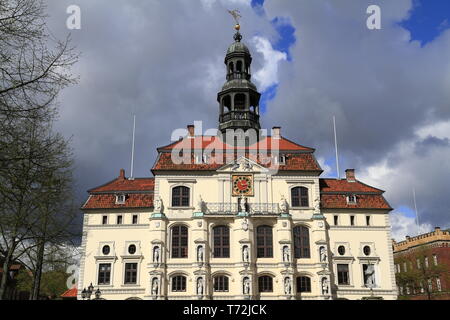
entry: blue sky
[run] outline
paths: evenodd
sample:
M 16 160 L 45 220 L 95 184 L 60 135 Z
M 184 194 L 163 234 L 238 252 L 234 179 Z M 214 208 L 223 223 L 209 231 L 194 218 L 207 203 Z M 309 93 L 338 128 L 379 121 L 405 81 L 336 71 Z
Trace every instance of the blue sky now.
M 408 20 L 401 22 L 400 25 L 410 31 L 411 33 L 412 40 L 417 40 L 421 42 L 422 46 L 432 41 L 442 33 L 442 32 L 450 27 L 450 1 L 446 0 L 414 0 L 414 7 Z

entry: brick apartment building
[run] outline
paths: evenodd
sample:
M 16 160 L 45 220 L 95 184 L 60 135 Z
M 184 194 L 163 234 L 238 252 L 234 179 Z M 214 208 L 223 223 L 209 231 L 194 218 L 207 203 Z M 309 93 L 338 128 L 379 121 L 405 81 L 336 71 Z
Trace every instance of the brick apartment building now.
M 414 237 L 407 236 L 405 241 L 397 242 L 393 241 L 393 246 L 395 270 L 396 280 L 400 299 L 421 300 L 429 299 L 438 300 L 450 300 L 450 230 L 441 230 L 438 226 L 434 231 Z

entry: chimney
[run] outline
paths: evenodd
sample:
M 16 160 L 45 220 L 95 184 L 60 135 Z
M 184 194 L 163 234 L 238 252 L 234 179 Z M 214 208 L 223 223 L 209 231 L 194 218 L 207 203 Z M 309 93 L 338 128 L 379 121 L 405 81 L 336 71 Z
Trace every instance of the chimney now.
M 193 125 L 189 125 L 187 126 L 188 132 L 188 137 L 194 137 L 195 135 L 195 126 Z
M 272 130 L 272 138 L 277 139 L 281 139 L 281 127 L 273 127 Z
M 439 234 L 441 230 L 441 228 L 439 227 L 435 227 L 435 232 Z
M 126 170 L 122 169 L 121 168 L 119 178 L 124 180 L 125 178 L 125 171 Z
M 355 174 L 355 170 L 353 169 L 348 169 L 344 172 L 346 172 L 346 178 L 348 182 L 356 182 Z

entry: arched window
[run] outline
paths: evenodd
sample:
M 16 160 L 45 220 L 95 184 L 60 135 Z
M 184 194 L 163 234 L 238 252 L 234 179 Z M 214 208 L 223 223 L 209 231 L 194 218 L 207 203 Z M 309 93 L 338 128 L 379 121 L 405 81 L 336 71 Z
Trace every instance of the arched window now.
M 234 71 L 234 63 L 232 62 L 230 62 L 229 67 L 229 73 L 233 73 Z
M 240 73 L 241 73 L 243 69 L 242 70 L 243 65 L 242 61 L 238 61 L 236 65 L 236 71 Z
M 172 189 L 172 206 L 175 207 L 187 207 L 189 206 L 190 198 L 190 190 L 188 187 L 180 186 Z
M 292 206 L 295 207 L 309 207 L 308 190 L 307 188 L 303 187 L 296 187 L 291 189 Z
M 245 110 L 246 101 L 246 97 L 245 94 L 236 94 L 235 97 L 234 106 L 235 110 Z
M 299 276 L 301 277 L 297 277 L 297 292 L 301 293 L 306 292 L 311 292 L 311 280 L 309 277 L 305 276 Z
M 309 234 L 309 230 L 307 227 L 303 226 L 298 226 L 293 229 L 294 243 L 294 248 L 295 258 L 310 258 L 310 247 Z
M 258 279 L 258 286 L 259 292 L 273 292 L 273 281 L 272 277 L 268 276 L 260 276 Z
M 178 275 L 173 277 L 172 278 L 172 292 L 185 292 L 186 290 L 186 277 L 182 275 Z
M 230 256 L 230 235 L 229 228 L 226 226 L 218 226 L 214 228 L 213 229 L 213 247 L 214 257 L 217 258 L 229 258 Z
M 256 235 L 257 239 L 257 257 L 260 258 L 272 258 L 273 256 L 273 242 L 272 227 L 268 226 L 258 226 L 257 229 Z
M 227 276 L 222 275 L 214 277 L 213 282 L 214 292 L 228 292 L 229 290 L 229 279 Z
M 175 226 L 173 227 L 172 228 L 172 258 L 187 258 L 188 256 L 188 228 L 184 226 Z
M 223 97 L 223 106 L 227 109 L 226 112 L 230 112 L 231 110 L 231 97 L 229 95 L 225 95 L 227 96 Z

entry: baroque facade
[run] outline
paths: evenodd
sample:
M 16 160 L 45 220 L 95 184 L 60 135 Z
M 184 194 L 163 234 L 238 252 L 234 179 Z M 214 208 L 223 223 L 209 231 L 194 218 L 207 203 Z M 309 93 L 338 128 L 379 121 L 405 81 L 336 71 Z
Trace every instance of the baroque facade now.
M 368 186 L 356 179 L 354 169 L 347 170 L 345 179 L 331 179 L 319 178 L 323 171 L 313 155 L 315 150 L 293 142 L 282 136 L 280 127 L 274 127 L 270 136 L 260 134 L 259 92 L 251 80 L 251 55 L 236 25 L 235 41 L 228 49 L 225 60 L 227 69 L 226 82 L 219 94 L 219 132 L 216 137 L 197 134 L 194 126 L 188 126 L 185 138 L 158 149 L 157 159 L 151 170 L 153 178 L 126 178 L 123 168 L 117 178 L 99 187 L 89 190 L 89 197 L 83 206 L 84 216 L 81 263 L 78 294 L 91 283 L 100 289 L 104 299 L 339 299 L 359 299 L 373 295 L 387 299 L 397 299 L 389 220 L 390 206 L 384 198 L 382 190 Z M 255 141 L 244 134 L 252 130 L 258 133 Z M 227 132 L 241 132 L 230 139 Z

